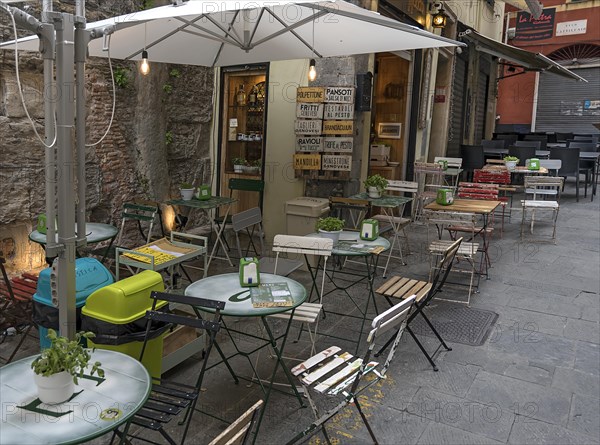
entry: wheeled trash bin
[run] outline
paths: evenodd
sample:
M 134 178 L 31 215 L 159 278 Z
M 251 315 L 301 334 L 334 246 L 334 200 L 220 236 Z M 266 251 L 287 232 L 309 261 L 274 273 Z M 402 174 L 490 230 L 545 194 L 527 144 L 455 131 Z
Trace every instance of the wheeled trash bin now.
M 157 272 L 146 270 L 132 276 L 118 281 L 95 292 L 89 296 L 82 310 L 82 330 L 94 332 L 95 338 L 88 340 L 89 346 L 93 347 L 121 352 L 139 360 L 146 330 L 145 312 L 151 309 L 153 300 L 149 297 L 152 291 L 164 292 L 164 285 L 162 276 Z M 147 344 L 142 363 L 153 378 L 160 378 L 162 366 L 163 338 L 165 333 L 169 326 L 164 324 L 153 323 L 150 339 Z M 168 302 L 162 301 L 156 305 L 156 310 L 166 309 Z
M 48 329 L 51 328 L 58 331 L 59 325 L 59 318 L 58 309 L 53 302 L 51 291 L 51 280 L 52 268 L 46 268 L 40 272 L 37 284 L 37 290 L 33 297 L 33 321 L 38 327 L 41 349 L 45 349 L 50 347 L 51 343 L 47 338 Z M 80 331 L 81 325 L 81 309 L 86 302 L 86 299 L 95 291 L 114 282 L 113 278 L 108 269 L 97 260 L 93 258 L 78 258 L 75 262 L 76 290 L 76 329 Z

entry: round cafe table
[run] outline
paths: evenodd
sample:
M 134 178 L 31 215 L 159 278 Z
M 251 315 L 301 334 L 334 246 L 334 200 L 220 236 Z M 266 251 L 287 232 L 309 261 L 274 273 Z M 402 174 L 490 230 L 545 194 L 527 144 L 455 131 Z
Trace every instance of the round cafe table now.
M 118 229 L 116 227 L 109 224 L 88 222 L 86 225 L 86 239 L 88 244 L 95 244 L 103 241 L 110 240 L 110 244 L 105 249 L 101 262 L 103 263 L 111 247 L 114 240 L 118 233 Z M 34 230 L 29 235 L 30 240 L 45 247 L 47 240 L 46 234 L 42 234 L 38 230 Z M 55 236 L 58 242 L 58 232 Z
M 6 365 L 0 369 L 0 443 L 13 445 L 74 444 L 85 442 L 101 436 L 123 425 L 141 408 L 148 398 L 151 390 L 151 379 L 145 367 L 138 361 L 122 353 L 97 349 L 92 354 L 91 362 L 100 361 L 105 374 L 104 378 L 100 378 L 96 375 L 80 378 L 73 397 L 69 401 L 54 405 L 42 404 L 37 397 L 37 388 L 34 382 L 31 363 L 38 356 L 32 356 Z

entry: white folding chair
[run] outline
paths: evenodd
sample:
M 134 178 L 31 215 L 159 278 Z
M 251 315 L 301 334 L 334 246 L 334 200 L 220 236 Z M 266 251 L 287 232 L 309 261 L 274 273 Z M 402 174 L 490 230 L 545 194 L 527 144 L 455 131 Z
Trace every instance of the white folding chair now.
M 559 209 L 559 202 L 561 193 L 564 183 L 564 177 L 557 177 L 525 176 L 525 193 L 534 195 L 532 200 L 525 199 L 521 201 L 522 209 L 522 217 L 520 235 L 521 239 L 524 239 L 524 228 L 527 222 L 527 213 L 529 210 L 531 214 L 530 227 L 530 233 L 533 234 L 536 212 L 547 212 L 551 213 L 552 230 L 551 241 L 556 243 L 556 228 Z M 540 200 L 537 196 L 549 197 L 554 198 Z M 542 239 L 535 239 L 531 238 L 527 241 L 545 241 Z
M 275 269 L 276 274 L 280 254 L 283 253 L 297 255 L 314 255 L 323 257 L 324 262 L 323 271 L 326 270 L 327 261 L 332 253 L 333 245 L 333 241 L 327 238 L 284 235 L 275 235 L 272 252 L 276 252 Z M 313 283 L 311 290 L 311 294 L 313 288 L 317 290 L 319 303 L 306 302 L 297 307 L 294 314 L 293 320 L 300 322 L 307 327 L 311 341 L 311 354 L 315 354 L 315 346 L 319 317 L 323 306 L 322 301 L 325 283 L 325 272 L 323 272 L 320 289 L 316 286 L 317 273 L 315 267 L 315 273 L 311 272 Z M 289 320 L 291 312 L 285 312 L 272 315 L 270 317 Z M 314 330 L 310 331 L 310 325 L 314 325 Z
M 367 429 L 370 436 L 374 443 L 378 443 L 367 417 L 362 409 L 361 404 L 367 397 L 365 391 L 386 377 L 387 370 L 390 365 L 407 323 L 416 297 L 413 295 L 392 307 L 375 318 L 372 323 L 370 332 L 367 339 L 368 348 L 363 358 L 355 357 L 348 352 L 341 353 L 342 349 L 337 346 L 332 346 L 315 355 L 292 369 L 291 373 L 298 377 L 311 406 L 315 420 L 311 425 L 287 442 L 288 445 L 305 441 L 309 437 L 322 430 L 328 444 L 331 443 L 324 425 L 347 406 L 354 406 L 357 410 Z M 387 332 L 395 332 L 389 353 L 382 367 L 378 368 L 379 363 L 370 360 L 376 341 Z M 321 415 L 316 403 L 316 396 L 325 395 L 329 398 L 336 397 L 339 401 L 335 406 Z M 374 375 L 367 383 L 360 385 L 367 373 Z
M 416 207 L 411 204 L 411 213 L 410 217 L 404 217 L 405 204 L 397 207 L 391 208 L 381 207 L 383 214 L 374 215 L 373 219 L 380 221 L 380 233 L 384 233 L 389 229 L 392 231 L 393 237 L 387 260 L 384 268 L 383 277 L 387 277 L 387 270 L 391 257 L 398 259 L 404 265 L 402 246 L 400 239 L 401 235 L 404 239 L 407 247 L 407 254 L 410 254 L 410 248 L 407 235 L 405 229 L 412 221 L 413 212 Z M 418 190 L 418 182 L 389 180 L 386 192 L 392 194 L 409 195 L 413 200 Z M 393 255 L 395 245 L 398 250 L 398 256 Z

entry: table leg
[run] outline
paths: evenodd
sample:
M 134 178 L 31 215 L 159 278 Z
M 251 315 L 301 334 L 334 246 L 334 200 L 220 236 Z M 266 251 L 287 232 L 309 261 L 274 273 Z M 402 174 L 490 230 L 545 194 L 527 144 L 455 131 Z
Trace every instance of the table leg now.
M 106 259 L 114 241 L 117 235 L 115 234 L 110 240 L 109 244 L 106 248 L 100 262 L 103 264 Z
M 217 236 L 216 240 L 210 255 L 207 261 L 206 268 L 207 272 L 213 258 L 215 257 L 215 253 L 219 243 L 221 244 L 227 260 L 230 266 L 234 266 L 233 265 L 229 256 L 226 248 L 221 237 L 226 225 L 225 222 L 226 221 L 231 208 L 231 204 L 227 204 L 226 211 L 224 217 L 224 223 L 217 228 L 213 218 L 211 218 L 211 225 Z
M 293 381 L 293 378 L 289 370 L 283 361 L 282 356 L 282 352 L 284 349 L 293 317 L 294 309 L 288 321 L 285 332 L 282 338 L 281 348 L 277 348 L 277 342 L 271 330 L 265 316 L 261 317 L 262 322 L 269 338 L 270 339 L 272 348 L 276 355 L 276 362 L 265 394 L 264 407 L 261 411 L 258 419 L 252 444 L 256 443 L 258 434 L 270 396 L 279 366 L 281 366 L 295 395 L 299 402 L 301 408 L 305 406 L 304 402 Z M 258 374 L 255 376 L 260 380 Z

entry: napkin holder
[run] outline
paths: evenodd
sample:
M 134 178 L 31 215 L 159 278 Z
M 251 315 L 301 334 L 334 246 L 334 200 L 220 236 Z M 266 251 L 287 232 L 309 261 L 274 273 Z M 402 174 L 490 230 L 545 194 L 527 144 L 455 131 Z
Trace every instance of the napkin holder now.
M 371 241 L 377 239 L 379 235 L 379 221 L 374 219 L 366 219 L 361 222 L 360 231 L 360 239 L 365 240 Z
M 240 286 L 245 287 L 252 287 L 260 285 L 259 259 L 255 257 L 241 257 L 239 265 L 239 276 Z

